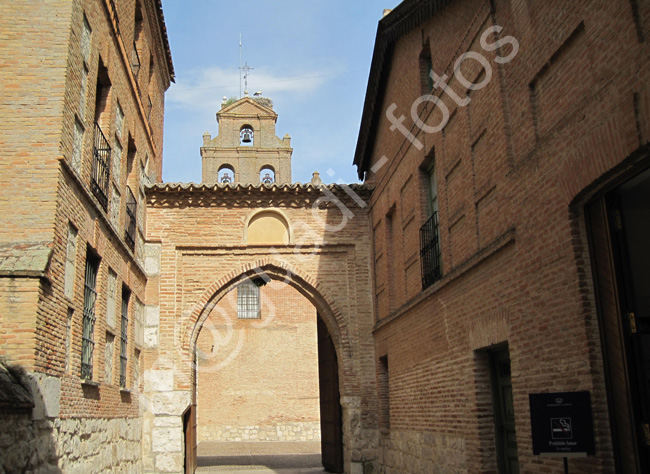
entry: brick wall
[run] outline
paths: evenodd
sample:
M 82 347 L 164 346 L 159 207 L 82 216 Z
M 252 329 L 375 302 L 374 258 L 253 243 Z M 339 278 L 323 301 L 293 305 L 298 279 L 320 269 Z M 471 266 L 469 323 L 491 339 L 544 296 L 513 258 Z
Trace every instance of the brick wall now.
M 375 301 L 375 337 L 377 376 L 382 377 L 382 358 L 386 357 L 389 370 L 390 429 L 382 432 L 380 472 L 429 472 L 456 469 L 460 472 L 487 472 L 496 469 L 488 352 L 494 345 L 507 343 L 511 361 L 518 453 L 521 473 L 561 472 L 561 462 L 532 456 L 528 394 L 545 391 L 590 390 L 593 401 L 597 456 L 570 463 L 571 472 L 614 472 L 601 352 L 582 207 L 586 190 L 607 173 L 611 175 L 633 164 L 648 142 L 648 44 L 638 39 L 648 31 L 648 11 L 642 6 L 636 19 L 628 2 L 547 2 L 542 5 L 501 0 L 492 3 L 467 0 L 452 3 L 394 42 L 386 67 L 390 69 L 376 108 L 377 123 L 369 168 L 385 157 L 389 160 L 367 178 L 377 186 L 371 201 Z M 449 110 L 448 122 L 438 133 L 425 133 L 412 123 L 411 106 L 421 93 L 420 57 L 425 46 L 430 48 L 433 69 L 461 99 L 470 97 L 466 106 L 457 105 L 450 95 L 435 91 Z M 419 231 L 428 216 L 426 169 L 434 163 L 437 179 L 442 278 L 424 291 L 420 285 Z M 459 82 L 453 71 L 455 59 L 468 50 L 482 55 L 491 66 L 492 77 L 481 90 L 469 90 Z M 518 55 L 501 66 L 495 60 L 512 52 L 510 44 L 492 53 L 480 46 L 481 33 L 494 24 L 503 26 L 501 38 L 510 35 L 519 41 Z M 405 115 L 404 124 L 423 146 L 419 149 L 391 126 L 385 112 L 394 103 L 394 116 Z M 426 126 L 435 127 L 443 122 L 441 108 L 425 101 L 419 116 Z M 466 79 L 476 84 L 486 78 L 478 61 L 467 58 L 459 69 Z
M 272 441 L 319 440 L 320 427 L 316 322 L 316 311 L 313 305 L 293 288 L 281 282 L 272 281 L 260 289 L 261 319 L 237 319 L 237 290 L 233 290 L 212 310 L 211 315 L 204 323 L 197 342 L 199 362 L 197 378 L 198 441 L 264 440 Z

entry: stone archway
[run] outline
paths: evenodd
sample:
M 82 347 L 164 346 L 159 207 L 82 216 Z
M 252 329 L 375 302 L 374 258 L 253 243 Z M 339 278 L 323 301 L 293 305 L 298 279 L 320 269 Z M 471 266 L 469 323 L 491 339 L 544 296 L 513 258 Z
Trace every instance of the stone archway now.
M 354 190 L 367 197 L 368 189 L 356 187 L 347 190 L 334 186 L 323 189 L 309 185 L 284 185 L 280 187 L 181 185 L 165 184 L 148 189 L 145 263 L 148 279 L 145 323 L 143 445 L 143 460 L 145 473 L 180 473 L 184 471 L 183 420 L 186 429 L 191 420 L 182 418 L 192 404 L 195 381 L 195 347 L 198 334 L 209 312 L 242 278 L 263 274 L 274 280 L 285 280 L 315 307 L 330 335 L 337 361 L 343 424 L 344 472 L 359 473 L 375 459 L 377 446 L 376 385 L 372 331 L 373 321 L 367 209 L 360 206 L 348 193 Z M 290 229 L 289 241 L 247 242 L 245 231 L 250 218 L 263 211 L 272 211 L 282 215 Z

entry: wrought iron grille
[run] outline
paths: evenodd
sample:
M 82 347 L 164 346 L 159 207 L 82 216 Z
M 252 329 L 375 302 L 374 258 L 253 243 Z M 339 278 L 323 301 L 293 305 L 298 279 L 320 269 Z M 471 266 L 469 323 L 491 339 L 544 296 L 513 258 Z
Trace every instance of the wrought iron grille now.
M 147 117 L 147 121 L 150 121 L 150 118 L 153 106 L 151 98 L 151 96 L 148 96 L 147 99 L 148 100 L 147 107 L 147 111 L 146 115 Z
M 94 129 L 94 137 L 93 156 L 91 182 L 91 189 L 94 194 L 105 211 L 107 210 L 108 202 L 109 178 L 109 171 L 111 152 L 111 148 L 102 131 L 99 125 L 95 122 Z
M 133 46 L 132 52 L 131 65 L 132 71 L 136 80 L 137 81 L 141 66 L 139 55 L 136 44 L 134 41 Z
M 122 293 L 121 327 L 121 338 L 120 361 L 120 387 L 126 387 L 127 371 L 127 355 L 128 333 L 128 306 L 130 295 L 129 289 L 123 288 Z
M 84 293 L 84 306 L 83 315 L 82 338 L 81 379 L 92 380 L 93 370 L 94 332 L 95 317 L 96 283 L 99 264 L 99 259 L 88 251 L 86 261 L 86 267 Z
M 238 319 L 260 319 L 260 292 L 259 287 L 250 281 L 246 281 L 237 286 L 237 309 Z
M 423 290 L 442 277 L 438 221 L 438 213 L 434 212 L 432 215 L 420 229 L 420 257 L 422 281 Z
M 125 237 L 125 241 L 133 251 L 135 247 L 135 243 L 137 224 L 137 202 L 131 189 L 127 185 L 126 190 L 126 214 Z

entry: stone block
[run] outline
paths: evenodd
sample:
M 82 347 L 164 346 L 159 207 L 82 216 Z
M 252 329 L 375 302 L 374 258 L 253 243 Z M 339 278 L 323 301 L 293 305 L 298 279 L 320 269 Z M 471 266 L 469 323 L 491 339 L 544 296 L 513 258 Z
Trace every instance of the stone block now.
M 191 399 L 191 395 L 189 391 L 174 391 L 172 392 L 166 392 L 154 393 L 151 398 L 151 411 L 157 415 L 182 415 L 189 404 Z
M 157 472 L 171 473 L 176 473 L 181 474 L 183 471 L 183 454 L 179 452 L 180 453 L 164 453 L 156 455 L 155 463 L 155 467 Z
M 157 347 L 159 342 L 159 333 L 157 327 L 149 327 L 144 329 L 144 347 L 149 349 Z
M 145 327 L 158 327 L 160 318 L 160 307 L 157 305 L 146 305 L 145 308 Z
M 60 409 L 61 383 L 59 378 L 48 376 L 43 374 L 33 373 L 29 379 L 30 388 L 34 397 L 33 420 L 40 420 L 46 418 L 54 418 L 59 416 Z
M 173 391 L 174 374 L 173 370 L 169 369 L 163 370 L 149 370 L 145 371 L 145 391 L 160 392 Z
M 154 427 L 165 427 L 182 428 L 182 417 L 176 416 L 162 416 L 154 418 L 153 423 Z
M 160 244 L 146 243 L 144 246 L 144 261 L 145 271 L 149 277 L 155 276 L 160 274 L 161 254 L 161 250 L 162 246 Z

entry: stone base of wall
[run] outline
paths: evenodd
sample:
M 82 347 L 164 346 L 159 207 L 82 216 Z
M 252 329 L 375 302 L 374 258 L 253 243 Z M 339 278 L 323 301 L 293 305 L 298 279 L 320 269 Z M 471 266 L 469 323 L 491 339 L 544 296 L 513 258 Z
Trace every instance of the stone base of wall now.
M 199 426 L 197 429 L 198 441 L 204 441 L 224 442 L 229 441 L 320 441 L 320 422 L 293 422 L 267 426 Z
M 396 474 L 426 472 L 446 472 L 458 474 L 468 473 L 466 445 L 465 439 L 443 434 L 391 430 L 389 434 L 381 435 L 378 460 L 376 464 L 376 473 L 381 474 Z
M 58 440 L 59 466 L 64 473 L 98 473 L 103 472 L 138 473 L 142 471 L 141 456 L 142 422 L 140 418 L 96 419 L 74 419 L 58 420 Z
M 0 415 L 0 473 L 22 472 L 39 474 L 64 472 L 74 474 L 117 472 L 128 474 L 141 472 L 140 445 L 142 434 L 142 424 L 140 419 L 54 419 L 33 420 L 30 415 Z

